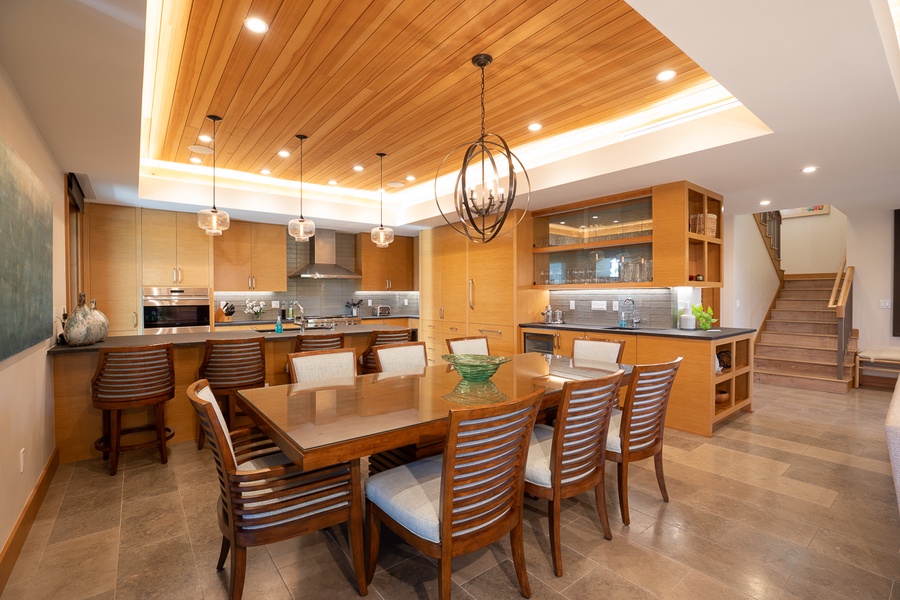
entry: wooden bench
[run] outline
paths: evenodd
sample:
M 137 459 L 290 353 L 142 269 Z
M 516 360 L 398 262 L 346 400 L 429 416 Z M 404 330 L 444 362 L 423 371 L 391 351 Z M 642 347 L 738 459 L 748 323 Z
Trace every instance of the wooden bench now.
M 869 387 L 875 387 L 893 389 L 896 379 L 900 374 L 900 347 L 883 347 L 874 349 L 858 351 L 855 358 L 854 381 L 854 387 L 858 387 L 862 383 L 865 387 L 867 382 L 864 378 L 862 371 L 893 374 L 893 377 L 882 377 L 876 376 L 868 382 Z

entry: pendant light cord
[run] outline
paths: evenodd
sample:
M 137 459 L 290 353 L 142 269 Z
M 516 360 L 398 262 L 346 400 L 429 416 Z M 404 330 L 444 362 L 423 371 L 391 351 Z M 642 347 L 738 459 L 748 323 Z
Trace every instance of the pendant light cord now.
M 299 162 L 300 170 L 300 201 L 301 205 L 300 210 L 300 219 L 303 220 L 304 219 L 303 214 L 303 142 L 306 136 L 298 136 L 300 140 L 300 153 Z
M 216 149 L 217 129 L 218 119 L 212 119 L 214 128 L 213 143 L 213 204 L 212 208 L 213 212 L 217 212 L 216 203 Z

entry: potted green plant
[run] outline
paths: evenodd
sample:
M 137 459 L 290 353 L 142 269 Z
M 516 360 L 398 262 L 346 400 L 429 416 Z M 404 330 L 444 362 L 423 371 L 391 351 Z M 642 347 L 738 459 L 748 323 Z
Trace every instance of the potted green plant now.
M 710 305 L 705 311 L 700 303 L 692 306 L 692 313 L 696 319 L 697 325 L 703 330 L 709 330 L 713 324 L 718 320 L 713 318 L 713 310 Z

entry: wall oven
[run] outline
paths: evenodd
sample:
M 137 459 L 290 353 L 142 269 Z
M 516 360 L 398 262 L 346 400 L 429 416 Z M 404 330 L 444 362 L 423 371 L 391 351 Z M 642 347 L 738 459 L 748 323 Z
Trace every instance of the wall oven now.
M 148 335 L 161 334 L 210 332 L 210 288 L 144 287 L 143 292 L 143 312 L 144 334 Z

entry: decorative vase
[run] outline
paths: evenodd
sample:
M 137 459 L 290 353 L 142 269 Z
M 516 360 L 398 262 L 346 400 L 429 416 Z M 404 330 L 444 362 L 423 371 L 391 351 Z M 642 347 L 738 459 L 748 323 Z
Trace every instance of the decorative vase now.
M 260 320 L 261 318 L 262 313 L 254 313 L 254 316 L 255 320 Z
M 103 312 L 96 308 L 96 300 L 92 298 L 91 303 L 90 317 L 92 322 L 94 334 L 94 338 L 93 342 L 100 342 L 105 340 L 109 331 L 109 320 Z
M 64 336 L 67 344 L 71 346 L 78 346 L 89 345 L 95 342 L 94 337 L 92 313 L 90 308 L 86 305 L 84 293 L 79 293 L 77 306 L 71 312 L 66 320 L 64 331 Z

